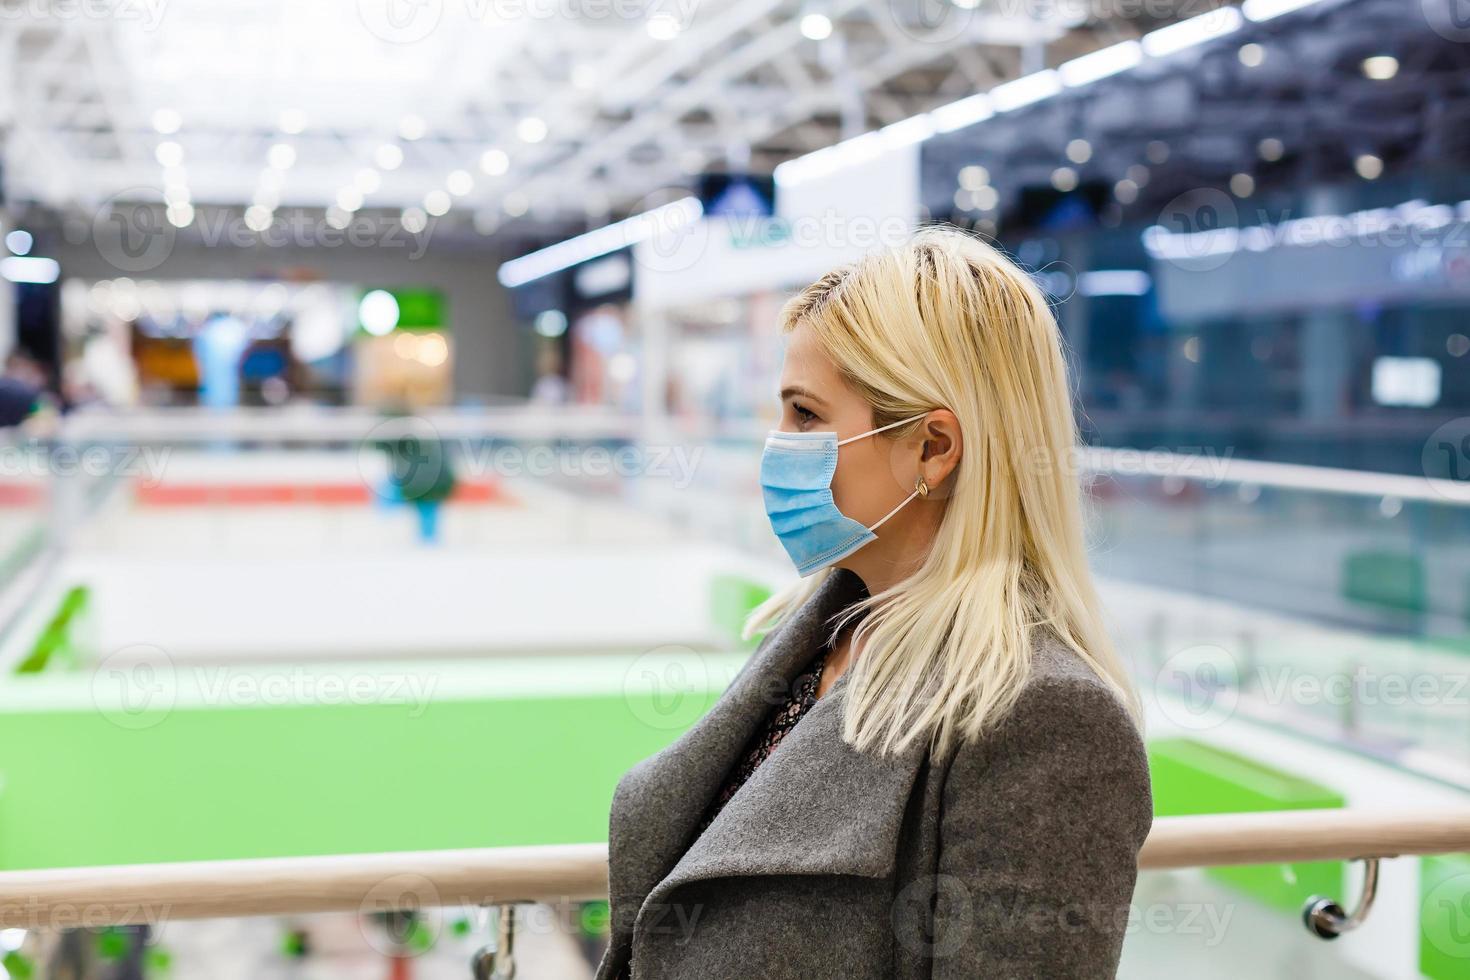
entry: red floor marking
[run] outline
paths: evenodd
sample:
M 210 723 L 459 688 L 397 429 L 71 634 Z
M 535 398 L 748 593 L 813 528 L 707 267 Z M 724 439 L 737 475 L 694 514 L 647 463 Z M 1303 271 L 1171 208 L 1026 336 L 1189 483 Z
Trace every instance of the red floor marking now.
M 152 507 L 313 505 L 318 506 L 362 506 L 375 502 L 375 494 L 361 482 L 319 483 L 256 483 L 240 484 L 218 483 L 192 483 L 140 484 L 136 486 L 136 500 L 139 505 Z M 458 482 L 450 500 L 459 504 L 513 506 L 516 502 L 498 483 L 491 481 Z M 0 486 L 0 505 L 7 503 L 4 486 Z

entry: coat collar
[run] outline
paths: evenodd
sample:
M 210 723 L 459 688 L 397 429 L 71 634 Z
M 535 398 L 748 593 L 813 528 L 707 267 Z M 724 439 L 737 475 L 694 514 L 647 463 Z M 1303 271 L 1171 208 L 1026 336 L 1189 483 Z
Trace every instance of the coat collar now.
M 847 675 L 840 678 L 786 737 L 697 840 L 690 842 L 704 811 L 760 723 L 790 690 L 796 677 L 830 635 L 832 617 L 864 594 L 858 578 L 838 569 L 770 636 L 711 710 L 673 745 L 633 769 L 614 801 L 610 847 L 609 884 L 613 901 L 627 911 L 638 908 L 637 923 L 676 886 L 701 879 L 736 875 L 841 874 L 881 877 L 891 871 L 906 804 L 926 748 L 921 738 L 900 754 L 884 758 L 857 752 L 840 739 Z

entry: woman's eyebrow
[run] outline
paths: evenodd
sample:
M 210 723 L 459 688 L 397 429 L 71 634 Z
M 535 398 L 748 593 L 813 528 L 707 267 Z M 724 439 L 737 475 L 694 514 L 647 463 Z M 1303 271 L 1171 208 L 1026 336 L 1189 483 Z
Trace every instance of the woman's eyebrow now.
M 784 401 L 794 397 L 799 397 L 825 405 L 826 401 L 807 389 L 797 386 L 788 386 L 781 391 L 781 399 Z

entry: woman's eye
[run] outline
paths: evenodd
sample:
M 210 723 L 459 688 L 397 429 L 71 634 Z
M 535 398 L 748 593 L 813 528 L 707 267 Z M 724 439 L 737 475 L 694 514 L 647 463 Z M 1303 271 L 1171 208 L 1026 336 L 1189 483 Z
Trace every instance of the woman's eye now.
M 798 421 L 803 424 L 808 423 L 817 419 L 816 415 L 807 409 L 799 405 L 794 404 L 793 408 Z

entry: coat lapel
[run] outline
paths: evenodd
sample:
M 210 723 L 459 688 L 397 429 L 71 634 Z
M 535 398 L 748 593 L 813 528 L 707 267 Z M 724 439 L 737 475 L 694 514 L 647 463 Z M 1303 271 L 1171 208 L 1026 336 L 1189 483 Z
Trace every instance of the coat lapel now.
M 817 592 L 767 640 L 717 704 L 693 728 L 667 749 L 636 767 L 620 787 L 612 811 L 609 881 L 615 909 L 638 910 L 637 921 L 678 885 L 702 879 L 734 875 L 847 874 L 880 877 L 891 871 L 903 818 L 913 781 L 926 753 L 922 738 L 899 755 L 881 758 L 856 752 L 840 739 L 846 674 L 810 710 L 696 841 L 689 842 L 701 817 L 759 724 L 790 691 L 793 680 L 830 635 L 830 618 L 862 594 L 860 581 L 846 571 L 833 571 Z
M 803 606 L 769 634 L 728 688 L 704 716 L 670 746 L 632 768 L 617 787 L 611 808 L 609 846 L 609 889 L 615 914 L 635 914 L 653 887 L 667 874 L 689 843 L 704 812 L 759 723 L 831 631 L 828 620 L 861 593 L 861 583 L 848 573 L 835 570 Z

